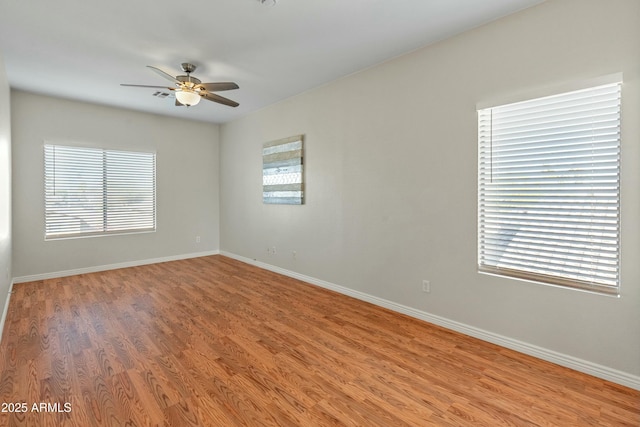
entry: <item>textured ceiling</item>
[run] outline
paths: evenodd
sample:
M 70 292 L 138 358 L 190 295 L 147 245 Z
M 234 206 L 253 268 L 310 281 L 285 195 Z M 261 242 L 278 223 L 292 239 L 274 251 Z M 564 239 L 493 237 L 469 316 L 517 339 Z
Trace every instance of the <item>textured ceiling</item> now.
M 3 57 L 11 87 L 27 91 L 215 123 L 226 122 L 286 98 L 541 2 L 537 0 L 280 0 L 273 7 L 256 0 L 190 0 L 179 2 L 163 0 L 1 0 L 0 5 L 0 53 Z M 204 82 L 236 81 L 241 89 L 220 93 L 240 103 L 240 107 L 232 108 L 205 101 L 194 107 L 174 107 L 174 100 L 153 97 L 154 89 L 120 87 L 120 83 L 156 85 L 172 84 L 144 67 L 151 64 L 173 75 L 179 75 L 181 62 L 191 62 L 199 66 L 194 75 Z

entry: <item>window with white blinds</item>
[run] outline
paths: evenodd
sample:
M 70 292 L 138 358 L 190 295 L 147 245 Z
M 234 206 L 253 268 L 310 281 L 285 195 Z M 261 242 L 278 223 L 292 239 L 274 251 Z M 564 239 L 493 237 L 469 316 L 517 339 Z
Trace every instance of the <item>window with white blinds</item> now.
M 482 110 L 478 110 L 479 142 L 478 250 L 479 271 L 557 285 L 585 289 L 615 295 L 619 290 L 620 178 L 620 113 L 621 83 L 616 83 Z
M 140 231 L 154 231 L 156 226 L 155 195 L 155 153 L 121 151 L 54 145 L 45 145 L 44 150 L 45 208 L 45 238 L 50 239 Z

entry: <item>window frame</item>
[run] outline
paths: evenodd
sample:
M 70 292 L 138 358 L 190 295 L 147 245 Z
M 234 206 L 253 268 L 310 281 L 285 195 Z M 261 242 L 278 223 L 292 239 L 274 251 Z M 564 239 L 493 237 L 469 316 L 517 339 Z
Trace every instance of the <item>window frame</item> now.
M 155 232 L 157 227 L 157 181 L 156 152 L 109 149 L 105 148 L 44 142 L 43 151 L 43 196 L 44 207 L 43 211 L 44 237 L 45 241 L 107 236 L 114 235 Z M 78 209 L 79 205 L 74 205 L 80 197 L 80 193 L 73 194 L 74 199 L 62 209 L 54 210 L 55 190 L 51 190 L 51 186 L 55 187 L 59 181 L 64 181 L 63 174 L 71 172 L 92 175 L 93 181 L 93 201 L 82 207 L 87 209 L 91 207 L 100 213 L 77 215 L 74 221 L 83 222 L 90 218 L 92 231 L 74 231 L 70 221 L 67 222 L 53 219 L 53 215 L 65 215 L 74 209 Z M 144 198 L 144 202 L 133 203 L 131 207 L 123 202 L 123 197 L 131 197 L 136 193 L 128 183 L 135 181 L 128 179 L 135 173 L 138 177 L 138 196 Z M 69 179 L 64 188 L 73 192 L 78 190 L 78 185 Z M 55 164 L 55 156 L 66 155 L 65 162 L 59 166 Z M 130 216 L 131 208 L 145 211 L 137 216 Z M 93 157 L 94 164 L 90 165 L 91 161 L 79 162 L 83 156 Z M 74 169 L 73 163 L 82 165 L 78 169 Z M 57 226 L 63 231 L 50 231 Z M 62 172 L 56 171 L 56 167 L 60 167 Z M 87 185 L 87 181 L 82 181 L 82 185 Z M 49 170 L 53 168 L 53 176 Z M 121 186 L 126 181 L 127 186 Z
M 477 105 L 478 119 L 478 183 L 477 206 L 477 268 L 479 273 L 487 274 L 572 289 L 594 292 L 600 294 L 616 296 L 620 296 L 621 232 L 621 181 L 620 177 L 622 136 L 621 130 L 622 114 L 622 75 L 618 73 L 589 81 L 550 90 L 543 94 L 528 94 L 528 96 L 506 102 L 481 105 Z M 481 170 L 483 162 L 481 124 L 481 115 L 483 111 L 543 100 L 547 98 L 561 97 L 576 92 L 617 85 L 618 91 L 617 122 L 618 126 L 617 141 L 617 162 L 616 166 L 617 176 L 616 210 L 615 263 L 615 285 L 608 285 L 592 281 L 547 274 L 541 271 L 537 272 L 499 266 L 497 262 L 493 264 L 488 264 L 483 256 L 483 241 L 484 237 L 483 220 L 483 181 Z M 492 134 L 489 138 L 493 138 Z

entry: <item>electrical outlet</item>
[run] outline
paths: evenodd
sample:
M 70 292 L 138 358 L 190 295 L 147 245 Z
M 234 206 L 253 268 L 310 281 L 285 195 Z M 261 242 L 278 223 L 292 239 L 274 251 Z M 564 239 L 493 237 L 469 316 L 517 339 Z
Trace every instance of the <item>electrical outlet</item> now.
M 201 238 L 200 236 L 196 236 L 195 241 L 197 242 L 195 243 L 199 243 L 201 242 Z
M 427 280 L 423 280 L 422 283 L 422 291 L 426 293 L 430 293 L 430 282 Z
M 272 254 L 276 254 L 277 253 L 276 248 L 274 245 L 271 249 Z
M 292 257 L 293 259 L 297 259 L 297 251 L 292 251 Z

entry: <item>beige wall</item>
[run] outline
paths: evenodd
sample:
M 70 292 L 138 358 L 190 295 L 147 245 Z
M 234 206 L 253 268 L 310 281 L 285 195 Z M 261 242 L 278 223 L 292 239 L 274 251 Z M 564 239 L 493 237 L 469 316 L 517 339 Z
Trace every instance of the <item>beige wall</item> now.
M 570 360 L 582 361 L 638 378 L 640 371 L 640 160 L 640 2 L 636 0 L 550 0 L 538 6 L 311 91 L 221 126 L 221 250 L 322 280 L 427 313 L 487 331 Z M 622 133 L 622 294 L 620 299 L 478 274 L 476 270 L 477 131 L 476 105 L 525 93 L 531 94 L 617 72 L 624 73 Z M 261 198 L 261 143 L 298 134 L 306 134 L 306 204 L 302 206 L 262 205 Z M 421 292 L 422 279 L 431 280 L 431 294 Z M 269 254 L 265 248 L 276 246 L 276 254 Z
M 11 140 L 10 117 L 10 92 L 2 56 L 0 54 L 0 308 L 0 313 L 4 312 L 10 286 L 12 255 L 11 212 Z M 4 318 L 4 314 L 0 314 L 0 336 L 2 334 L 2 330 Z
M 219 249 L 218 167 L 219 129 L 217 125 L 182 120 L 14 91 L 11 98 L 13 139 L 13 256 L 14 278 L 136 261 L 215 251 Z M 44 241 L 43 180 L 43 146 L 45 142 L 109 148 L 126 150 L 153 151 L 157 152 L 157 231 L 152 233 L 131 234 L 49 241 Z M 201 237 L 200 243 L 196 243 L 196 235 Z

